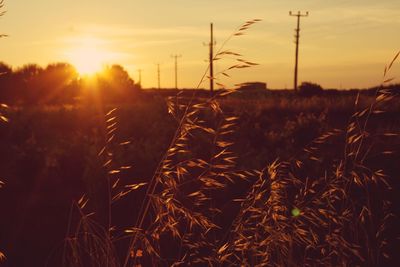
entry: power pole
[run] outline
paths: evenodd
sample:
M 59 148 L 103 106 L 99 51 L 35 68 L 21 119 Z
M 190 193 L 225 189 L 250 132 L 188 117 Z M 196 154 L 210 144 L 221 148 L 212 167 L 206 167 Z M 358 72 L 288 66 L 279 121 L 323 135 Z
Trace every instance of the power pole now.
M 142 69 L 138 69 L 138 74 L 139 76 L 138 83 L 141 89 L 142 85 L 142 78 L 141 80 Z
M 175 55 L 170 56 L 173 57 L 175 61 L 175 89 L 178 89 L 178 60 L 176 60 L 182 56 L 180 55 L 175 54 Z
M 158 84 L 158 89 L 162 88 L 161 87 L 160 78 L 160 64 L 157 64 L 157 70 Z
M 210 38 L 209 49 L 210 49 L 209 53 L 210 75 L 209 73 L 210 79 L 210 90 L 212 96 L 214 92 L 214 70 L 213 66 L 214 54 L 213 50 L 215 43 L 214 45 L 213 27 L 213 23 L 211 23 L 210 26 Z
M 296 46 L 295 59 L 294 81 L 294 90 L 297 91 L 298 87 L 298 65 L 299 47 L 300 29 L 300 18 L 303 17 L 307 17 L 309 14 L 308 10 L 305 14 L 301 14 L 300 10 L 296 13 L 292 13 L 292 11 L 290 11 L 288 15 L 297 17 L 297 27 L 295 30 L 295 38 L 296 38 L 295 42 Z

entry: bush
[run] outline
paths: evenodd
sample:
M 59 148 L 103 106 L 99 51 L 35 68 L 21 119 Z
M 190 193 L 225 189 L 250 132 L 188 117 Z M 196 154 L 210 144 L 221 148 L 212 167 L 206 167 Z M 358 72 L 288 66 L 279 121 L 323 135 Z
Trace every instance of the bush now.
M 298 87 L 298 91 L 300 95 L 307 96 L 319 95 L 320 94 L 323 92 L 323 88 L 318 84 L 313 83 L 309 82 L 304 82 Z

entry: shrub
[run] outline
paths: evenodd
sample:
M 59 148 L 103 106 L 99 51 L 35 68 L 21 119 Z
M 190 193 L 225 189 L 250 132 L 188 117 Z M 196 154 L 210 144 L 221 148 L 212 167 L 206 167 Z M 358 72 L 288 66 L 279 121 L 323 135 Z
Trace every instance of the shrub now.
M 318 95 L 322 93 L 323 92 L 323 88 L 318 84 L 310 82 L 304 82 L 299 86 L 298 90 L 299 94 L 305 96 L 309 96 Z

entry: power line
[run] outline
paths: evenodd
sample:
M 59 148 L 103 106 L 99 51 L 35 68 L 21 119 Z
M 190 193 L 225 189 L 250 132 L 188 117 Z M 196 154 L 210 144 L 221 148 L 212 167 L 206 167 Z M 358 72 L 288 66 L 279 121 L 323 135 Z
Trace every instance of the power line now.
M 175 55 L 170 56 L 173 58 L 174 58 L 175 62 L 175 89 L 178 89 L 178 58 L 183 57 L 180 55 L 175 54 Z
M 307 17 L 309 14 L 308 10 L 305 14 L 301 14 L 300 10 L 296 13 L 292 13 L 292 11 L 290 11 L 288 15 L 297 17 L 297 27 L 295 30 L 295 42 L 296 46 L 295 59 L 294 81 L 294 90 L 297 91 L 298 87 L 298 66 L 299 48 L 300 28 L 300 18 L 303 17 Z

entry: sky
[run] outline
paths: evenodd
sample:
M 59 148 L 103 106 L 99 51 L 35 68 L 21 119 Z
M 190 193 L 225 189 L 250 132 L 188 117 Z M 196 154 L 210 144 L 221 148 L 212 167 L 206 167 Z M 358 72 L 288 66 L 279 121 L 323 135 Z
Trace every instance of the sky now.
M 400 49 L 400 0 L 392 0 L 242 0 L 54 0 L 5 0 L 6 13 L 0 20 L 0 33 L 10 35 L 0 39 L 0 60 L 16 68 L 29 63 L 36 63 L 42 66 L 56 62 L 102 61 L 101 63 L 122 65 L 136 82 L 141 68 L 142 86 L 147 87 L 157 87 L 157 64 L 160 64 L 162 88 L 174 88 L 174 61 L 171 55 L 178 54 L 178 87 L 195 88 L 207 67 L 209 32 L 210 21 L 214 23 L 217 51 L 224 41 L 244 22 L 253 19 L 263 19 L 248 30 L 245 35 L 232 38 L 225 45 L 225 49 L 242 54 L 244 59 L 261 64 L 255 67 L 231 71 L 229 77 L 217 77 L 219 82 L 229 87 L 239 83 L 253 81 L 266 82 L 269 88 L 292 88 L 295 50 L 294 37 L 296 18 L 289 16 L 289 11 L 309 11 L 309 16 L 301 20 L 299 71 L 299 81 L 310 81 L 320 84 L 325 88 L 366 88 L 380 83 L 384 67 Z M 216 62 L 216 72 L 221 71 L 235 63 L 230 58 L 224 58 Z M 395 67 L 391 75 L 400 76 L 400 67 Z M 207 82 L 200 85 L 207 89 Z

